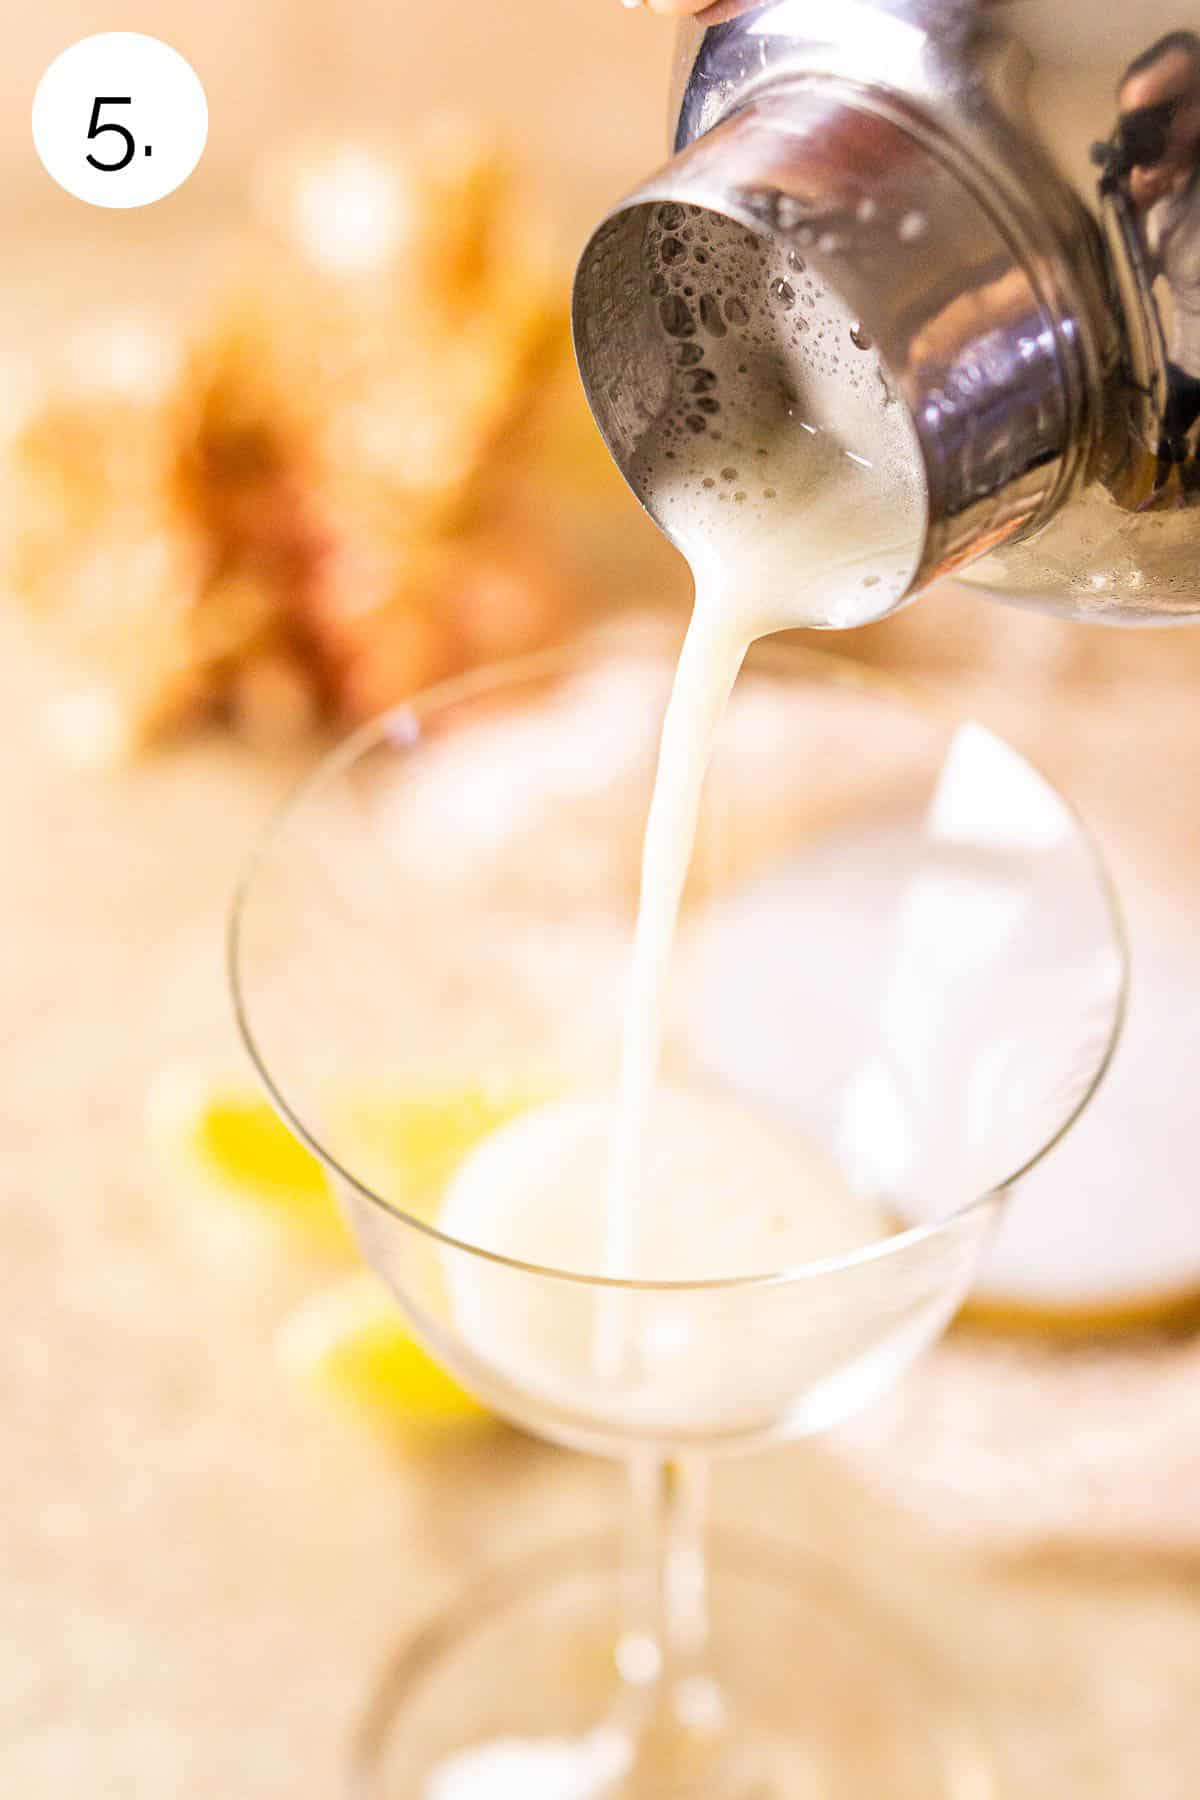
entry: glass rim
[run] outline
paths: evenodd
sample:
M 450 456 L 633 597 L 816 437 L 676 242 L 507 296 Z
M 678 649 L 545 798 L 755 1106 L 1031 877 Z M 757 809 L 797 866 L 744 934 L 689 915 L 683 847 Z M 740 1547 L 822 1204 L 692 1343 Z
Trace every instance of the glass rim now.
M 1116 999 L 1103 1050 L 1082 1092 L 1033 1153 L 999 1182 L 979 1192 L 938 1219 L 914 1225 L 848 1251 L 763 1273 L 678 1281 L 622 1278 L 537 1264 L 457 1238 L 384 1197 L 342 1163 L 307 1124 L 283 1092 L 256 1040 L 244 987 L 241 928 L 260 868 L 306 802 L 350 769 L 369 745 L 410 740 L 425 718 L 448 707 L 618 653 L 660 653 L 679 644 L 681 635 L 662 622 L 645 626 L 614 625 L 551 648 L 490 663 L 432 685 L 360 725 L 324 755 L 276 808 L 258 838 L 235 887 L 227 918 L 226 968 L 237 1031 L 271 1106 L 283 1123 L 330 1175 L 394 1220 L 449 1250 L 524 1274 L 598 1290 L 674 1294 L 763 1289 L 839 1274 L 889 1258 L 950 1233 L 993 1205 L 1055 1149 L 1090 1105 L 1112 1064 L 1126 1020 L 1130 980 L 1130 946 L 1121 899 L 1099 842 L 1075 805 L 1040 765 L 998 732 L 993 734 L 1045 783 L 1070 819 L 1090 859 L 1105 906 L 1119 971 Z M 888 697 L 900 707 L 948 722 L 967 723 L 974 717 L 912 679 L 864 666 L 836 653 L 802 644 L 759 639 L 750 646 L 746 663 L 788 670 L 808 667 L 820 681 Z

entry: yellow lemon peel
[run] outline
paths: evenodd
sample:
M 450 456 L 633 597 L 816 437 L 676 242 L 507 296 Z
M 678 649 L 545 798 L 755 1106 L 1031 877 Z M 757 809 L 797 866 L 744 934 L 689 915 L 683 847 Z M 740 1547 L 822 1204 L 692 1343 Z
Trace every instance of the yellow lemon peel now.
M 200 1196 L 256 1214 L 308 1248 L 344 1256 L 352 1243 L 321 1165 L 251 1087 L 174 1074 L 158 1083 L 151 1097 L 149 1116 L 150 1138 L 169 1177 L 181 1175 Z
M 150 1136 L 168 1173 L 184 1176 L 194 1191 L 267 1221 L 293 1240 L 324 1254 L 345 1255 L 353 1246 L 324 1168 L 250 1085 L 174 1074 L 157 1083 L 149 1108 Z M 279 1356 L 287 1370 L 362 1411 L 425 1428 L 488 1416 L 414 1339 L 384 1284 L 363 1269 L 316 1293 L 292 1314 L 279 1333 Z M 434 1223 L 445 1187 L 461 1160 L 481 1139 L 548 1095 L 545 1084 L 505 1081 L 419 1088 L 363 1084 L 329 1101 L 333 1148 L 361 1181 L 394 1206 Z
M 383 1283 L 363 1270 L 304 1302 L 284 1324 L 277 1339 L 280 1362 L 290 1372 L 361 1411 L 425 1428 L 485 1418 L 485 1410 L 440 1367 L 411 1334 Z

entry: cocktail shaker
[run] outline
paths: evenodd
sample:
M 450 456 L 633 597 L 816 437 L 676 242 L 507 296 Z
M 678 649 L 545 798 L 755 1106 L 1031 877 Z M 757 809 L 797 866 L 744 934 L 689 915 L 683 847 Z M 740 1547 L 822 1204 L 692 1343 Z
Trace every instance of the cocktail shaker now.
M 950 573 L 997 595 L 1051 611 L 1114 622 L 1159 623 L 1200 613 L 1200 27 L 1158 0 L 1105 8 L 1086 0 L 723 0 L 680 28 L 672 96 L 673 156 L 596 230 L 579 263 L 573 305 L 581 374 L 597 421 L 620 467 L 631 473 L 682 378 L 677 348 L 647 279 L 646 244 L 664 207 L 720 214 L 805 264 L 854 316 L 912 425 L 928 500 L 925 539 L 909 592 Z

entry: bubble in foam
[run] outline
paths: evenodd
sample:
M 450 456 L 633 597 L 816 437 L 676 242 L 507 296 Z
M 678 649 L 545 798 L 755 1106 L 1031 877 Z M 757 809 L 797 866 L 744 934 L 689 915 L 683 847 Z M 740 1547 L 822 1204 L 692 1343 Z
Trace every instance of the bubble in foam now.
M 664 238 L 660 247 L 659 254 L 663 262 L 670 265 L 680 262 L 686 257 L 687 253 L 686 247 L 679 237 L 671 235 Z
M 657 443 L 660 475 L 656 486 L 652 463 L 642 465 L 651 504 L 673 499 L 672 525 L 687 520 L 697 545 L 704 545 L 704 515 L 712 518 L 713 544 L 757 545 L 764 533 L 791 532 L 792 515 L 808 517 L 804 503 L 811 491 L 818 493 L 818 473 L 846 448 L 830 435 L 828 452 L 819 446 L 825 443 L 823 407 L 840 419 L 844 405 L 869 407 L 876 421 L 882 421 L 889 396 L 885 387 L 882 406 L 873 382 L 881 376 L 877 362 L 843 357 L 840 367 L 831 355 L 860 326 L 835 293 L 828 293 L 788 245 L 771 245 L 768 254 L 760 239 L 744 240 L 740 229 L 706 215 L 700 234 L 711 247 L 707 265 L 698 265 L 695 251 L 669 270 L 664 260 L 651 262 L 644 277 L 673 275 L 676 288 L 694 280 L 697 292 L 689 307 L 685 293 L 656 294 L 652 304 L 669 303 L 663 322 L 675 367 L 675 399 L 646 445 L 651 458 Z M 836 622 L 879 615 L 881 599 L 904 580 L 904 571 L 873 564 L 880 584 L 878 593 L 862 593 L 862 567 L 853 571 Z M 884 428 L 856 418 L 854 434 L 872 454 L 876 440 L 869 434 Z M 709 316 L 720 320 L 720 335 L 709 330 Z M 739 466 L 758 472 L 739 481 Z M 843 477 L 822 472 L 833 488 Z M 782 305 L 783 291 L 790 290 L 791 305 Z M 774 411 L 768 396 L 777 391 L 778 404 Z M 738 458 L 721 467 L 721 454 Z M 723 423 L 728 441 L 718 444 Z
M 718 302 L 712 295 L 706 293 L 700 299 L 699 308 L 702 323 L 710 335 L 719 338 L 724 337 L 728 330 Z
M 874 341 L 860 321 L 855 321 L 850 330 L 850 338 L 853 345 L 861 351 L 870 351 L 874 346 Z
M 664 330 L 672 337 L 681 338 L 693 335 L 696 329 L 696 323 L 690 309 L 681 297 L 671 294 L 661 300 L 659 309 L 660 317 Z
M 651 278 L 649 285 L 649 292 L 656 297 L 664 296 L 669 291 L 668 282 L 662 274 L 658 273 Z
M 668 230 L 673 231 L 683 224 L 685 215 L 682 206 L 674 203 L 666 203 L 659 207 L 657 214 L 658 222 Z

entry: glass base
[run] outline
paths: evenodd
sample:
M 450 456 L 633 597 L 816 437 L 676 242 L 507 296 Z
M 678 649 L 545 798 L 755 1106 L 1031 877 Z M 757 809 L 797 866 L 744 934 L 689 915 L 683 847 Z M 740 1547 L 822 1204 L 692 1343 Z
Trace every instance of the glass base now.
M 599 1542 L 532 1559 L 490 1580 L 405 1647 L 384 1680 L 356 1742 L 351 1792 L 357 1800 L 885 1800 L 996 1800 L 989 1756 L 955 1694 L 955 1676 L 826 1570 L 792 1554 L 718 1539 L 713 1546 L 711 1681 L 681 1681 L 670 1702 L 671 1722 L 635 1732 L 636 1697 L 616 1679 L 620 1587 L 616 1546 Z

